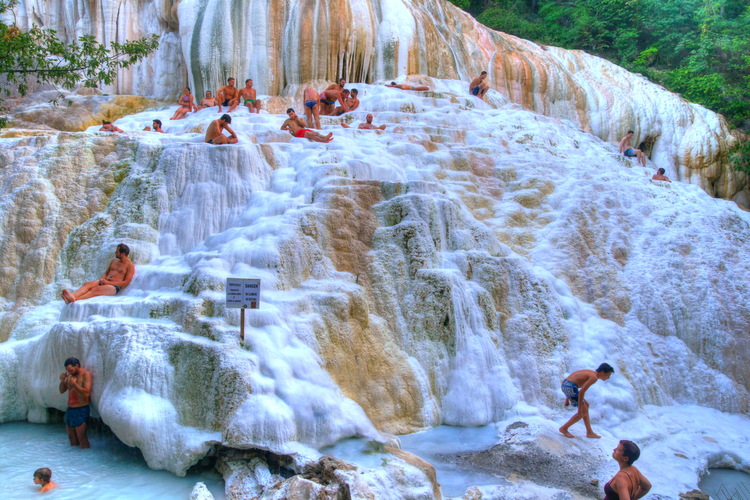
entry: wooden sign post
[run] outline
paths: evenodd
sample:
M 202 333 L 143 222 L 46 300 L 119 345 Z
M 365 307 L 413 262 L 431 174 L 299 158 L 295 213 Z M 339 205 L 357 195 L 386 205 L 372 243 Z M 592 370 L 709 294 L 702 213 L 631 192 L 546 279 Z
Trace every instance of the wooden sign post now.
M 226 285 L 226 308 L 238 308 L 241 310 L 240 319 L 240 331 L 241 343 L 244 344 L 245 309 L 258 309 L 259 305 L 260 291 L 260 279 L 227 278 Z

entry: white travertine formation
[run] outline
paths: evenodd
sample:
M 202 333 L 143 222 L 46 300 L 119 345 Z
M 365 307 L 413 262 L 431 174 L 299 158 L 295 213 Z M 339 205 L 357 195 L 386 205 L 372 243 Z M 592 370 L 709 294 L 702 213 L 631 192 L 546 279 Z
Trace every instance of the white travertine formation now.
M 568 123 L 524 110 L 492 90 L 489 105 L 469 96 L 461 81 L 424 79 L 435 91 L 423 95 L 359 83 L 362 110 L 339 118 L 323 118 L 324 130 L 336 133 L 334 142 L 322 146 L 278 130 L 284 115 L 233 113 L 239 146 L 204 145 L 202 132 L 216 110 L 206 109 L 177 122 L 168 120 L 176 107 L 151 109 L 116 121 L 124 135 L 11 129 L 0 136 L 1 193 L 0 216 L 0 335 L 11 340 L 0 345 L 0 421 L 45 420 L 48 408 L 65 409 L 56 381 L 64 359 L 74 354 L 95 374 L 93 408 L 122 440 L 141 449 L 150 465 L 181 474 L 213 447 L 265 450 L 307 459 L 319 448 L 347 436 L 407 432 L 439 424 L 477 425 L 504 419 L 522 404 L 548 419 L 561 419 L 559 381 L 571 370 L 611 362 L 618 374 L 591 390 L 594 424 L 621 425 L 640 413 L 644 405 L 698 404 L 733 413 L 746 413 L 750 404 L 748 276 L 750 272 L 750 216 L 733 203 L 714 199 L 692 184 L 651 182 L 652 168 L 642 169 L 604 142 Z M 59 291 L 99 276 L 121 240 L 131 246 L 138 271 L 134 282 L 116 297 L 98 298 L 64 306 Z M 229 275 L 262 278 L 262 308 L 248 313 L 245 347 L 237 339 L 239 313 L 224 308 L 224 281 Z M 341 129 L 341 121 L 356 125 L 370 111 L 386 132 Z M 156 117 L 165 122 L 166 135 L 140 131 Z M 299 106 L 288 97 L 277 106 Z
M 132 71 L 122 71 L 113 92 L 142 94 L 159 99 L 176 98 L 181 88 L 188 84 L 199 97 L 206 90 L 215 91 L 231 75 L 240 83 L 250 77 L 261 94 L 279 95 L 287 86 L 343 77 L 350 81 L 371 83 L 416 74 L 467 81 L 486 69 L 491 87 L 527 109 L 572 122 L 608 142 L 617 143 L 628 129 L 633 129 L 639 142 L 647 137 L 655 140 L 651 157 L 657 165 L 672 170 L 677 178 L 699 186 L 711 195 L 750 206 L 746 174 L 733 171 L 727 163 L 726 153 L 735 141 L 720 116 L 688 102 L 641 77 L 584 52 L 542 46 L 485 28 L 464 12 L 443 0 L 190 0 L 95 0 L 87 3 L 76 0 L 20 0 L 17 18 L 21 26 L 39 25 L 58 30 L 67 40 L 88 32 L 104 42 L 119 41 L 155 34 L 161 37 L 160 49 Z

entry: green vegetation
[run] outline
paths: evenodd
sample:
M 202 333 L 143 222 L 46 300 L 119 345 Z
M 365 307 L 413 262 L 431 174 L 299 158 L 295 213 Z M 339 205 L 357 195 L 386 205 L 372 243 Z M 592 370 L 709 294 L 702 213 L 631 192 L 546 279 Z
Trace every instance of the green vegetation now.
M 583 50 L 605 58 L 632 71 L 639 73 L 692 101 L 724 115 L 732 126 L 750 131 L 750 0 L 450 0 L 467 10 L 488 27 L 545 44 Z
M 121 43 L 112 42 L 108 48 L 97 42 L 93 36 L 87 35 L 80 37 L 77 42 L 68 43 L 60 40 L 55 31 L 36 27 L 24 32 L 15 23 L 15 18 L 11 24 L 0 22 L 0 107 L 4 99 L 12 95 L 26 95 L 31 84 L 54 84 L 66 89 L 71 89 L 82 82 L 86 87 L 95 87 L 99 84 L 110 84 L 114 82 L 118 68 L 128 67 L 144 58 L 158 47 L 158 37 L 154 36 L 149 38 Z M 11 9 L 18 0 L 0 0 L 0 14 L 14 18 Z M 4 120 L 0 117 L 0 126 L 4 125 Z

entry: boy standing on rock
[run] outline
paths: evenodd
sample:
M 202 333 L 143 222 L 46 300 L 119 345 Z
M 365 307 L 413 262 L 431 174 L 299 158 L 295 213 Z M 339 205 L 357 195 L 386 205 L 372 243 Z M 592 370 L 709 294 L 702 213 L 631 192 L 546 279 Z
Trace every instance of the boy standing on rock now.
M 584 396 L 589 387 L 590 387 L 599 380 L 608 380 L 615 371 L 608 363 L 602 363 L 596 371 L 588 370 L 579 370 L 574 372 L 563 381 L 561 388 L 566 397 L 565 406 L 571 405 L 578 408 L 577 414 L 570 418 L 568 422 L 558 429 L 565 436 L 569 438 L 576 437 L 569 432 L 569 428 L 578 421 L 582 419 L 586 427 L 588 438 L 600 438 L 602 437 L 594 433 L 590 425 L 589 410 L 589 403 L 585 401 Z

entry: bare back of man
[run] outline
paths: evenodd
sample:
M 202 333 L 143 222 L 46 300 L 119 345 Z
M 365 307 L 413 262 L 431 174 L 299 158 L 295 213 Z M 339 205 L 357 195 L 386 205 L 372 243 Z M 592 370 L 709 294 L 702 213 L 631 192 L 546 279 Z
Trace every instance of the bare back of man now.
M 311 88 L 306 88 L 303 93 L 303 101 L 305 116 L 308 124 L 309 122 L 314 128 L 321 129 L 320 120 L 320 114 L 321 110 L 320 99 L 318 92 Z
M 100 279 L 86 283 L 75 292 L 71 293 L 66 289 L 63 290 L 61 295 L 66 304 L 98 296 L 114 296 L 123 288 L 127 287 L 133 279 L 135 272 L 135 265 L 128 259 L 129 251 L 127 245 L 121 244 L 116 247 L 116 257 L 110 263 L 107 269 Z
M 231 116 L 225 113 L 222 117 L 211 122 L 207 128 L 205 136 L 204 142 L 215 145 L 232 144 L 238 143 L 238 138 L 236 134 L 229 125 L 231 122 Z M 230 136 L 228 137 L 222 132 L 225 130 L 229 132 Z
M 588 438 L 601 438 L 593 430 L 590 423 L 589 412 L 589 405 L 585 398 L 585 394 L 590 387 L 599 380 L 608 380 L 614 372 L 613 368 L 607 364 L 603 362 L 596 371 L 590 370 L 579 370 L 572 373 L 563 381 L 561 388 L 566 397 L 565 406 L 571 405 L 578 408 L 577 413 L 566 422 L 559 430 L 565 436 L 569 438 L 574 438 L 574 435 L 569 432 L 569 428 L 578 421 L 583 420 L 586 428 Z

